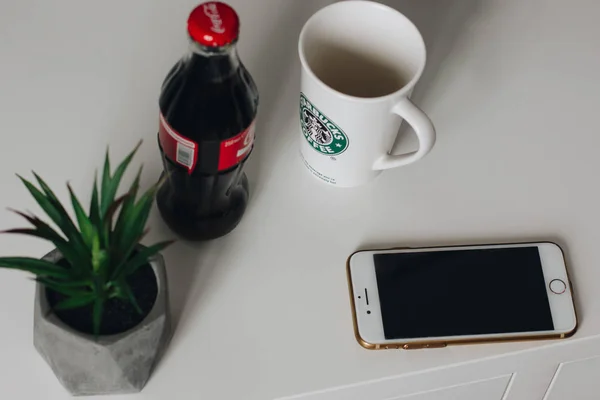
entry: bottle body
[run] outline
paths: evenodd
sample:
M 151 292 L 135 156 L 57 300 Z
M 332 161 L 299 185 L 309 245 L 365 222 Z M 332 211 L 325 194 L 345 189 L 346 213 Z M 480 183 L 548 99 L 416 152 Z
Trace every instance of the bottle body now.
M 167 176 L 166 180 L 157 193 L 157 205 L 163 219 L 172 231 L 184 239 L 194 241 L 209 240 L 223 236 L 233 230 L 239 223 L 245 211 L 249 196 L 248 179 L 242 171 L 243 163 L 234 170 L 223 174 L 208 175 L 192 177 L 185 172 L 178 171 L 179 167 L 175 167 L 170 160 L 163 156 L 164 172 Z
M 190 52 L 173 67 L 164 81 L 159 102 L 160 109 L 159 144 L 163 162 L 165 183 L 161 186 L 157 194 L 158 207 L 163 218 L 169 227 L 182 238 L 190 240 L 208 240 L 228 234 L 239 223 L 246 208 L 249 195 L 247 178 L 243 171 L 246 162 L 252 151 L 254 143 L 254 124 L 258 103 L 258 92 L 250 75 L 239 59 L 234 44 L 212 48 L 204 47 L 192 42 Z

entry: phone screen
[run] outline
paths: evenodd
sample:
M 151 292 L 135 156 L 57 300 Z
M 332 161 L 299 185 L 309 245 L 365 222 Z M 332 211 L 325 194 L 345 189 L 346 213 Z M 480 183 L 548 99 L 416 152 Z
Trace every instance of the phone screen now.
M 393 339 L 545 331 L 550 331 L 554 329 L 538 247 L 518 247 L 514 248 L 375 254 L 374 261 L 385 339 Z

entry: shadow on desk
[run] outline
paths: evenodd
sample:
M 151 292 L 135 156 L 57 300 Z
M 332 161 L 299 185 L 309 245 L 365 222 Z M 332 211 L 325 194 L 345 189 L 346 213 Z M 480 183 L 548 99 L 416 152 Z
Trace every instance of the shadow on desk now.
M 148 225 L 153 227 L 145 243 L 153 243 L 159 240 L 176 239 L 174 243 L 162 252 L 165 259 L 166 264 L 170 306 L 172 318 L 172 327 L 173 335 L 171 343 L 167 348 L 164 356 L 168 357 L 170 350 L 177 345 L 181 334 L 186 332 L 186 327 L 190 320 L 196 315 L 201 304 L 203 295 L 208 292 L 208 286 L 214 283 L 213 275 L 219 266 L 219 260 L 222 254 L 223 246 L 213 246 L 214 242 L 188 242 L 180 239 L 172 232 L 164 222 L 155 206 L 151 214 Z

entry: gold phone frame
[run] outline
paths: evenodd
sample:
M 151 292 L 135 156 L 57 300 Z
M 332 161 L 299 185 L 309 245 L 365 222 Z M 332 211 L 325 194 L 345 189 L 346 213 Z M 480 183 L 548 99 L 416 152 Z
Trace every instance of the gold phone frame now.
M 569 272 L 564 251 L 561 246 L 553 242 L 547 241 L 540 241 L 536 242 L 522 242 L 478 244 L 473 246 L 507 245 L 522 244 L 531 244 L 550 243 L 556 245 L 561 251 L 565 260 L 566 273 L 569 281 L 575 314 L 575 326 L 571 331 L 566 333 L 548 334 L 533 336 L 498 338 L 466 339 L 462 339 L 439 341 L 429 341 L 425 340 L 416 342 L 404 343 L 400 341 L 392 343 L 370 343 L 364 340 L 360 335 L 358 328 L 358 322 L 356 312 L 356 307 L 350 269 L 350 258 L 357 253 L 367 251 L 380 251 L 403 250 L 407 249 L 416 250 L 423 250 L 441 248 L 463 247 L 472 245 L 462 245 L 444 246 L 445 245 L 422 247 L 400 247 L 358 250 L 349 255 L 346 262 L 346 272 L 348 283 L 353 322 L 355 337 L 359 344 L 366 349 L 372 350 L 393 349 L 402 349 L 406 350 L 430 348 L 441 348 L 451 345 L 458 345 L 523 341 L 531 341 L 557 339 L 564 339 L 573 336 L 577 330 L 579 324 L 574 299 L 575 294 Z

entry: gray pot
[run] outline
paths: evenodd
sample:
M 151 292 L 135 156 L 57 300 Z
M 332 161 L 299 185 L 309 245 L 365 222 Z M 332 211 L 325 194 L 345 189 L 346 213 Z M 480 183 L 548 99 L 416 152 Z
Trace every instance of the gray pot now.
M 114 335 L 94 337 L 74 330 L 61 321 L 51 312 L 43 285 L 37 284 L 34 317 L 34 346 L 50 366 L 61 384 L 73 395 L 121 394 L 139 392 L 145 385 L 171 337 L 171 317 L 169 307 L 167 281 L 164 259 L 160 254 L 149 260 L 157 278 L 158 292 L 154 306 L 144 320 L 137 326 L 126 332 Z M 42 259 L 55 263 L 63 256 L 55 249 Z

